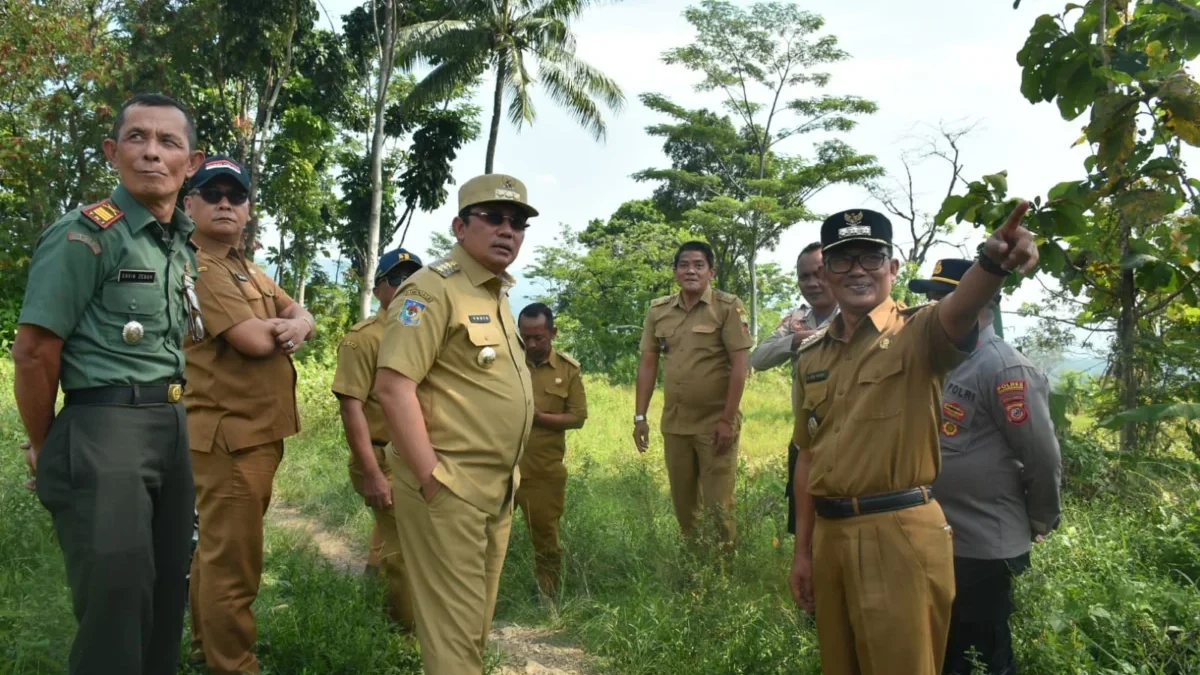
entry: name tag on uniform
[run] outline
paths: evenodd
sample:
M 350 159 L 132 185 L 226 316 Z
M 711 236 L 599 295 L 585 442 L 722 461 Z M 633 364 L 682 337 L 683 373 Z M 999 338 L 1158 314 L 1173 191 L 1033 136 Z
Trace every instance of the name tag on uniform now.
M 118 281 L 121 283 L 138 283 L 151 284 L 156 282 L 157 275 L 155 270 L 141 270 L 119 269 Z
M 805 374 L 805 384 L 818 383 L 827 380 L 829 376 L 829 370 L 821 370 Z
M 470 323 L 479 324 L 483 324 L 490 323 L 492 319 L 490 315 L 469 315 L 469 319 Z
M 245 275 L 241 273 L 235 273 L 235 277 L 240 281 L 244 282 L 248 282 L 249 278 Z

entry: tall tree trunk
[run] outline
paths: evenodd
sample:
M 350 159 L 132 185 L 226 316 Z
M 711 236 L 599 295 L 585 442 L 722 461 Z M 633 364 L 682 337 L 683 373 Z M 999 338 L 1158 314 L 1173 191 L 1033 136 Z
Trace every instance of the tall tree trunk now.
M 506 73 L 502 54 L 497 56 L 496 81 L 493 98 L 493 112 L 491 120 L 485 165 L 485 173 L 494 173 L 494 162 L 503 104 L 502 100 L 504 80 Z
M 307 287 L 308 265 L 306 264 L 298 269 L 298 274 L 296 300 L 301 306 L 305 306 L 305 300 Z
M 750 295 L 750 332 L 753 339 L 757 341 L 758 329 L 758 311 L 757 306 L 758 296 L 757 273 L 757 240 L 752 245 L 749 255 Z
M 286 257 L 285 231 L 283 227 L 278 227 L 279 241 L 279 254 L 274 277 L 276 285 L 282 285 L 283 281 L 283 270 Z
M 371 315 L 372 283 L 375 274 L 380 245 L 380 227 L 382 196 L 382 160 L 384 140 L 384 126 L 387 98 L 395 51 L 396 13 L 395 0 L 386 0 L 386 20 L 381 38 L 379 70 L 375 95 L 374 124 L 371 145 L 370 165 L 371 187 L 367 250 L 363 260 L 363 273 L 360 292 L 360 320 L 365 320 Z
M 1136 374 L 1134 365 L 1136 336 L 1135 293 L 1134 272 L 1132 268 L 1122 270 L 1120 281 L 1119 294 L 1121 308 L 1118 323 L 1118 339 L 1119 369 L 1121 380 L 1121 406 L 1123 410 L 1132 410 L 1138 406 L 1138 392 Z M 1126 453 L 1133 452 L 1137 446 L 1136 423 L 1126 421 L 1121 428 L 1120 441 L 1121 451 Z M 1126 259 L 1131 253 L 1131 227 L 1122 215 L 1119 224 L 1122 242 L 1122 258 Z

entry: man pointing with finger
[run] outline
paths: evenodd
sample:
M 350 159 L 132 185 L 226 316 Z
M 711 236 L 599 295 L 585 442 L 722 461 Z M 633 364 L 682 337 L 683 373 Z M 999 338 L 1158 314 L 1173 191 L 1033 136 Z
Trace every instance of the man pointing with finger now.
M 1039 256 L 1031 233 L 1019 225 L 1029 204 L 1022 202 L 985 244 L 976 263 L 963 276 L 957 288 L 941 302 L 907 309 L 897 305 L 889 296 L 900 265 L 892 256 L 891 224 L 883 214 L 863 209 L 836 213 L 823 223 L 824 272 L 841 311 L 828 328 L 801 345 L 795 381 L 796 418 L 793 441 L 800 450 L 795 476 L 796 538 L 790 585 L 796 602 L 816 615 L 824 675 L 939 674 L 943 664 L 954 591 L 952 533 L 930 487 L 941 468 L 939 441 L 941 392 L 944 378 L 975 347 L 979 311 L 992 300 L 1011 271 L 1032 272 Z

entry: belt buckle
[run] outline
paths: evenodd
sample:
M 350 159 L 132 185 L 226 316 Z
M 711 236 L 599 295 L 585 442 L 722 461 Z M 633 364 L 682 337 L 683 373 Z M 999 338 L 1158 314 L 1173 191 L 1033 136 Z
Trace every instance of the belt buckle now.
M 169 384 L 167 392 L 167 400 L 171 403 L 176 403 L 182 398 L 183 388 L 181 384 Z

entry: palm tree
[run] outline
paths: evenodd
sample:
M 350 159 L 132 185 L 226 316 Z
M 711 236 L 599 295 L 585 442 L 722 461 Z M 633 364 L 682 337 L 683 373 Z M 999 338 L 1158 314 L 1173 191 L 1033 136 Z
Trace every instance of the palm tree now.
M 495 85 L 485 171 L 492 174 L 505 92 L 508 96 L 508 118 L 519 128 L 536 120 L 536 113 L 531 94 L 532 85 L 540 83 L 553 100 L 564 108 L 598 140 L 605 138 L 606 126 L 596 99 L 600 100 L 616 113 L 624 106 L 625 97 L 617 83 L 575 55 L 575 38 L 568 23 L 593 4 L 593 0 L 459 0 L 457 8 L 465 19 L 444 23 L 441 32 L 419 48 L 435 67 L 411 92 L 409 99 L 413 104 L 440 98 L 456 86 L 469 81 L 486 71 L 494 73 Z M 537 74 L 532 74 L 528 66 L 536 60 Z

